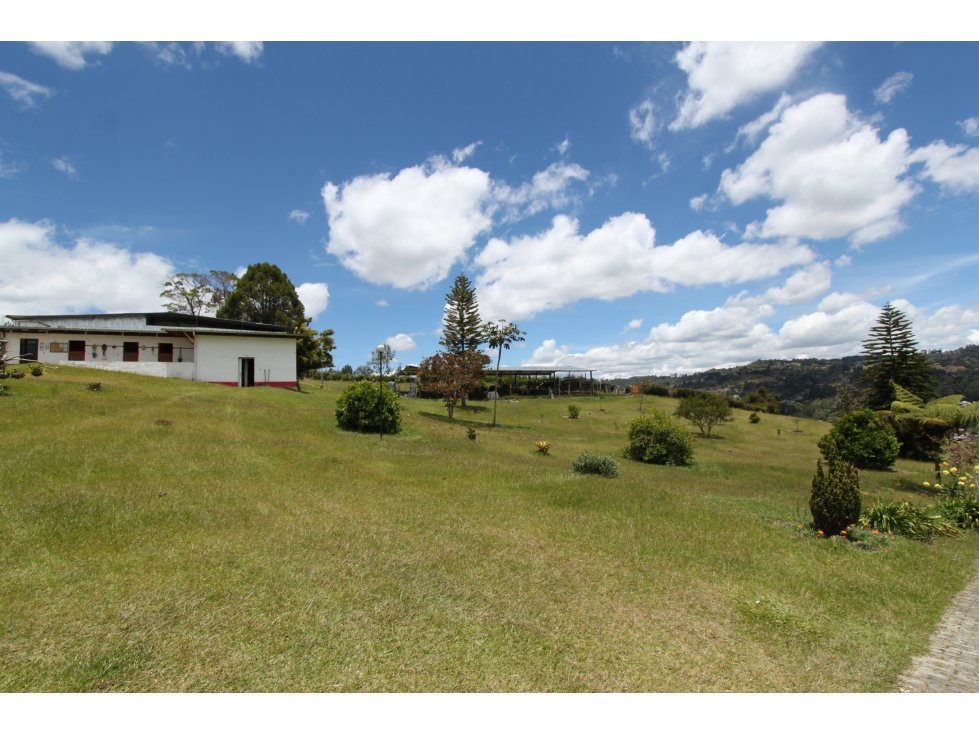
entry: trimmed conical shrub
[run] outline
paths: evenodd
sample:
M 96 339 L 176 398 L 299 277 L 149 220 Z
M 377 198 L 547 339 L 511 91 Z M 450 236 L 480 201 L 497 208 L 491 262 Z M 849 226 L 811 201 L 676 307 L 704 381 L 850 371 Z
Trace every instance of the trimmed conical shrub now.
M 857 470 L 852 464 L 837 458 L 831 458 L 824 473 L 822 461 L 817 461 L 817 470 L 812 482 L 812 489 L 809 503 L 815 527 L 826 535 L 836 535 L 859 520 L 861 507 L 859 476 Z

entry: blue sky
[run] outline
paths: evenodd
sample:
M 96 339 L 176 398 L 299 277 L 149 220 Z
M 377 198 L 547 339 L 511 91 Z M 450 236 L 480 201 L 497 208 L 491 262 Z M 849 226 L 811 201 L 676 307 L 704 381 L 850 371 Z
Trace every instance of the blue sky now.
M 443 297 L 460 271 L 475 282 L 483 317 L 515 320 L 527 333 L 526 343 L 504 355 L 504 363 L 584 366 L 613 375 L 685 372 L 770 358 L 855 354 L 882 306 L 890 300 L 908 313 L 923 348 L 953 348 L 979 341 L 979 247 L 979 45 L 972 43 L 424 43 L 7 43 L 0 43 L 0 314 L 159 310 L 159 282 L 174 271 L 242 268 L 253 262 L 275 262 L 298 287 L 315 328 L 336 330 L 336 364 L 362 365 L 375 345 L 387 340 L 406 364 L 436 352 Z

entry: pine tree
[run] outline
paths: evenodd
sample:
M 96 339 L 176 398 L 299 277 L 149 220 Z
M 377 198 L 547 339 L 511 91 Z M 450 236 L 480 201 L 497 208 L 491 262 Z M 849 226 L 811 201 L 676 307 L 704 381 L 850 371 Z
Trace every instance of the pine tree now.
M 881 312 L 876 324 L 870 331 L 868 339 L 863 342 L 864 368 L 862 378 L 867 387 L 865 395 L 868 407 L 878 410 L 888 410 L 896 397 L 891 382 L 898 384 L 926 400 L 935 396 L 935 374 L 927 357 L 917 349 L 917 343 L 912 334 L 910 322 L 902 312 L 888 303 Z
M 439 343 L 448 353 L 461 355 L 469 351 L 477 351 L 487 340 L 486 329 L 480 317 L 474 287 L 465 275 L 461 274 L 456 277 L 452 289 L 445 297 L 446 305 L 444 310 L 442 336 Z

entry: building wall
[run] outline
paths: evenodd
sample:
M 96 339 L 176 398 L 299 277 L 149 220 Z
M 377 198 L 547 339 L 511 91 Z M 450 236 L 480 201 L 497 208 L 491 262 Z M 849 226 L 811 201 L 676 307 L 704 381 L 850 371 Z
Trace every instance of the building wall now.
M 237 386 L 239 377 L 239 358 L 254 358 L 255 371 L 254 376 L 256 385 L 268 385 L 280 387 L 297 387 L 296 364 L 296 341 L 292 338 L 278 338 L 197 334 L 197 380 Z
M 6 336 L 8 357 L 19 355 L 21 339 L 38 339 L 38 360 L 46 364 L 78 366 L 114 371 L 190 380 L 195 380 L 194 346 L 189 340 L 182 336 L 94 334 L 80 334 L 8 331 Z M 123 342 L 134 342 L 139 344 L 139 360 L 135 362 L 123 362 Z M 69 341 L 85 341 L 85 360 L 69 360 Z M 173 362 L 159 362 L 159 343 L 169 343 L 173 345 Z
M 146 335 L 80 334 L 8 331 L 5 337 L 8 343 L 8 357 L 19 353 L 20 339 L 38 339 L 38 361 L 51 364 L 60 364 L 237 386 L 239 382 L 239 358 L 253 358 L 255 367 L 254 384 L 293 388 L 297 386 L 295 340 L 290 338 L 196 334 L 196 346 L 185 337 L 174 335 Z M 69 340 L 86 342 L 85 361 L 69 361 Z M 123 360 L 123 342 L 139 343 L 139 361 L 127 362 Z M 159 343 L 173 343 L 173 362 L 158 362 Z

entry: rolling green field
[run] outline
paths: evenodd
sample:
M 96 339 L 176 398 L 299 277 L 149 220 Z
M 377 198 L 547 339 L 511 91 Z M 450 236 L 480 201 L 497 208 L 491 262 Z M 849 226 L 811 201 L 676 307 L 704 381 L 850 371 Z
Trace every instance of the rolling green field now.
M 0 398 L 0 691 L 894 691 L 898 674 L 922 651 L 944 608 L 970 577 L 979 554 L 979 533 L 923 543 L 896 537 L 886 549 L 869 552 L 798 535 L 795 524 L 808 521 L 808 492 L 824 424 L 769 415 L 753 426 L 743 410 L 711 440 L 697 439 L 695 467 L 651 467 L 620 458 L 628 422 L 638 414 L 638 397 L 502 400 L 496 429 L 488 428 L 492 407 L 476 402 L 449 422 L 436 401 L 403 400 L 403 432 L 396 436 L 350 434 L 339 430 L 332 415 L 340 384 L 308 384 L 302 393 L 263 388 L 245 390 L 63 367 L 7 384 L 14 394 Z M 865 499 L 902 497 L 930 474 L 927 465 L 900 461 L 892 472 L 862 472 Z M 574 475 L 570 464 L 583 450 L 619 456 L 619 479 Z M 646 397 L 644 406 L 673 409 L 676 401 Z M 551 441 L 551 456 L 536 455 L 537 439 Z M 578 421 L 566 418 L 569 401 L 582 408 Z M 102 382 L 102 392 L 85 390 L 94 379 Z M 466 440 L 469 425 L 477 428 L 477 441 Z

